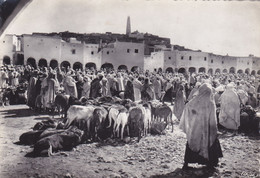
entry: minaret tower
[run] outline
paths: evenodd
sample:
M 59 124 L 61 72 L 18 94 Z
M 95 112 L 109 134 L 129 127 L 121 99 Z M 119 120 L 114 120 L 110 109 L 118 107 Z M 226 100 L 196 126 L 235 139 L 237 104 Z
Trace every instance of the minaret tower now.
M 131 32 L 131 26 L 130 17 L 128 15 L 127 20 L 127 24 L 126 31 L 126 35 L 129 35 Z

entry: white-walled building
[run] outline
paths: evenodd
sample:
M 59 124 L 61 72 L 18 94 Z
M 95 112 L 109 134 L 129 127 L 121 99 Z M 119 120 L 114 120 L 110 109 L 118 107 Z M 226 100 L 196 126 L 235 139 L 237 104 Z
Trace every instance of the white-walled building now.
M 93 67 L 99 69 L 106 63 L 111 64 L 115 69 L 124 66 L 129 70 L 136 65 L 142 69 L 152 71 L 160 68 L 164 71 L 185 72 L 203 72 L 215 74 L 216 73 L 247 73 L 255 75 L 256 74 L 260 75 L 260 58 L 252 55 L 248 57 L 238 57 L 218 55 L 199 51 L 187 50 L 180 50 L 163 47 L 154 46 L 157 50 L 149 55 L 145 55 L 145 49 L 146 47 L 144 42 L 118 41 L 117 39 L 115 42 L 98 44 L 94 43 L 86 43 L 82 40 L 80 41 L 75 38 L 69 38 L 64 41 L 60 36 L 51 36 L 45 35 L 34 34 L 21 36 L 11 35 L 6 35 L 1 42 L 0 53 L 1 64 L 16 64 L 14 65 L 30 64 L 35 67 L 40 66 L 50 66 L 53 68 L 60 66 L 78 68 Z
M 102 54 L 101 60 L 103 64 L 107 63 L 111 63 L 114 67 L 116 70 L 119 66 L 123 65 L 127 66 L 127 67 L 129 71 L 132 67 L 137 66 L 141 68 L 142 70 L 144 67 L 144 43 L 124 42 L 117 41 L 115 42 L 110 44 L 105 47 L 101 50 Z
M 50 61 L 54 60 L 58 62 L 61 62 L 61 38 L 59 37 L 53 37 L 37 35 L 23 35 L 23 41 L 24 63 L 26 64 L 30 64 L 33 66 L 48 66 L 50 65 Z
M 209 58 L 208 53 L 196 51 L 178 51 L 177 49 L 176 54 L 177 63 L 176 66 L 178 69 L 183 71 L 185 69 L 186 72 L 207 72 L 208 70 L 208 60 Z

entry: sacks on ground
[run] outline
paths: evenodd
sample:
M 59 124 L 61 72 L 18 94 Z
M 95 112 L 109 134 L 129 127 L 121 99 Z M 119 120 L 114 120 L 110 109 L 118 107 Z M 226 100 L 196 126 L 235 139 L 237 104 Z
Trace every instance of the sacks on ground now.
M 48 128 L 56 128 L 57 124 L 56 122 L 50 119 L 49 120 L 45 120 L 45 121 L 38 122 L 34 125 L 33 130 L 44 130 Z
M 260 117 L 257 117 L 256 112 L 251 106 L 247 105 L 241 109 L 240 120 L 240 124 L 239 131 L 244 133 L 248 133 L 259 134 L 259 129 Z
M 20 144 L 27 145 L 32 145 L 36 143 L 39 139 L 41 134 L 42 134 L 43 130 L 37 130 L 35 131 L 30 131 L 22 134 L 19 139 L 20 143 Z
M 47 152 L 49 156 L 54 152 L 61 150 L 69 151 L 70 150 L 74 147 L 81 143 L 84 132 L 76 127 L 73 126 L 68 129 L 64 130 L 63 132 L 54 134 L 43 138 L 38 141 L 35 143 L 33 152 L 35 155 L 36 156 L 45 156 Z
M 160 135 L 165 134 L 165 131 L 167 124 L 166 122 L 154 121 L 151 123 L 151 134 L 154 135 Z
M 249 117 L 253 119 L 255 117 L 256 113 L 256 112 L 253 107 L 249 105 L 244 105 L 246 106 L 242 107 L 240 113 L 243 114 L 241 113 L 246 113 L 250 116 Z

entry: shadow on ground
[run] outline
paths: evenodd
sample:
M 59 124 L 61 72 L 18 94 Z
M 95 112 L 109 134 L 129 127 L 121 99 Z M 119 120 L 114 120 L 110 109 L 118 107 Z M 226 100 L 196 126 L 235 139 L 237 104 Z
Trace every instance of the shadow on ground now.
M 10 118 L 25 117 L 34 116 L 39 114 L 33 111 L 28 108 L 21 108 L 19 109 L 2 109 L 0 112 L 1 115 L 5 115 L 5 118 Z
M 200 168 L 193 168 L 189 170 L 183 170 L 180 168 L 175 169 L 174 171 L 166 174 L 158 175 L 154 175 L 150 177 L 154 178 L 187 178 L 200 178 L 217 177 L 218 175 L 218 171 L 216 169 L 212 170 L 205 168 L 207 167 L 202 167 Z
M 8 108 L 10 109 L 1 108 L 0 111 L 0 115 L 5 115 L 4 118 L 12 118 L 25 117 L 36 116 L 49 115 L 49 117 L 48 116 L 44 117 L 38 117 L 34 119 L 37 120 L 41 120 L 45 119 L 50 118 L 59 114 L 55 113 L 53 114 L 51 113 L 52 114 L 46 113 L 40 113 L 32 110 L 28 108 L 24 108 L 12 109 Z

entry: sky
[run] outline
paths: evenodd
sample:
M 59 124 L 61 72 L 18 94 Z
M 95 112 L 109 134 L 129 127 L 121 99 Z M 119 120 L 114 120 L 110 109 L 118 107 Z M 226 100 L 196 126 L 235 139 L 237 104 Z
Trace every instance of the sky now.
M 131 30 L 146 33 L 146 32 L 163 37 L 167 37 L 171 39 L 171 44 L 184 46 L 191 49 L 200 50 L 217 54 L 235 56 L 247 56 L 250 54 L 260 57 L 260 2 L 252 1 L 190 1 L 160 0 L 33 0 L 14 20 L 6 30 L 6 34 L 30 34 L 34 32 L 57 32 L 68 31 L 82 33 L 103 33 L 107 32 L 120 33 L 126 33 L 126 26 L 127 16 L 131 17 Z

